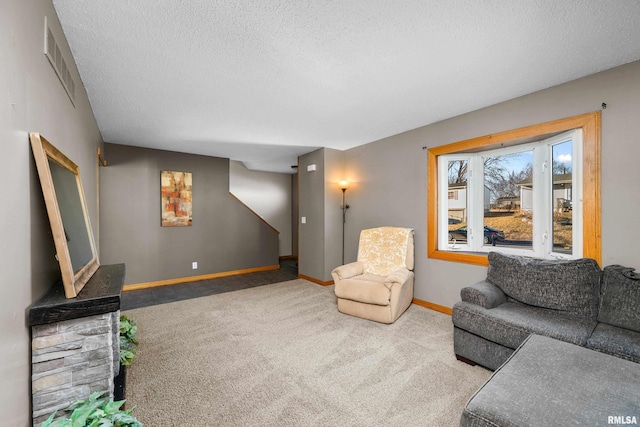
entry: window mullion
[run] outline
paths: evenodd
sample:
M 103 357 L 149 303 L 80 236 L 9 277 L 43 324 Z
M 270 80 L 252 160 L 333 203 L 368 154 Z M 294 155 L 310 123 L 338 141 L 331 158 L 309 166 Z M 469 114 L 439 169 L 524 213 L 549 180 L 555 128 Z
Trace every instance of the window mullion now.
M 439 217 L 444 219 L 440 221 L 438 230 L 440 238 L 438 244 L 440 248 L 447 248 L 448 224 L 448 220 L 443 220 L 448 218 L 448 167 L 449 156 L 441 156 L 438 160 L 438 168 L 439 172 L 438 181 L 439 186 L 438 191 L 439 197 L 438 195 Z
M 583 151 L 582 130 L 576 130 L 573 135 L 572 154 L 572 198 L 573 202 L 572 207 L 572 231 L 573 251 L 572 255 L 575 257 L 583 257 L 583 238 L 582 234 L 584 225 L 582 220 L 583 198 L 583 190 L 582 186 L 583 172 L 582 164 L 583 158 Z
M 469 223 L 472 233 L 469 239 L 472 251 L 482 251 L 484 231 L 483 233 L 484 221 L 483 200 L 484 174 L 483 156 L 479 153 L 473 155 L 470 162 L 471 166 L 470 182 L 471 196 L 469 199 L 470 204 L 469 209 Z
M 551 236 L 549 227 L 550 219 L 550 207 L 549 198 L 550 180 L 552 165 L 550 152 L 547 146 L 543 143 L 538 143 L 534 150 L 533 186 L 534 190 L 533 199 L 533 226 L 532 247 L 534 256 L 545 257 L 549 252 L 549 243 Z

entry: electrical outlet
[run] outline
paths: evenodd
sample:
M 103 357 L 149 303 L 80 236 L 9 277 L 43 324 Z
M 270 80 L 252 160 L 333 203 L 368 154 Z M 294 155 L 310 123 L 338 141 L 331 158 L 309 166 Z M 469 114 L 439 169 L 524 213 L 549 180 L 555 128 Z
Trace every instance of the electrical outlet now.
M 198 268 L 198 263 L 196 262 L 192 262 L 192 269 L 194 269 L 194 270 Z

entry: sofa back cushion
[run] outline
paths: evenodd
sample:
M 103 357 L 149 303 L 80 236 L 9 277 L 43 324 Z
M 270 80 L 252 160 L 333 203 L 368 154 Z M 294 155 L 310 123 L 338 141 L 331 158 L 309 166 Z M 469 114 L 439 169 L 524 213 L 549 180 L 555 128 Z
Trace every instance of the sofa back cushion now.
M 592 259 L 560 260 L 546 260 L 521 256 L 514 256 L 506 255 L 492 251 L 489 255 L 489 266 L 487 280 L 500 288 L 509 298 L 526 304 L 560 311 L 569 314 L 588 318 L 596 320 L 598 313 L 600 289 L 601 271 L 596 261 Z
M 604 323 L 640 332 L 640 274 L 636 273 L 633 268 L 629 268 L 618 265 L 612 265 L 604 268 L 601 303 L 597 321 Z

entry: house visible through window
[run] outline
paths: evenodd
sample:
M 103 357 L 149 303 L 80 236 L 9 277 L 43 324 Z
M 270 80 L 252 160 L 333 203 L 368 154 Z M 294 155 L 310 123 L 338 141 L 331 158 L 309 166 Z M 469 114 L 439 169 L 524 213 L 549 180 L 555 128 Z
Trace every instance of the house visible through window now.
M 429 185 L 429 203 L 433 203 L 428 220 L 430 228 L 429 256 L 439 258 L 482 264 L 486 263 L 486 253 L 494 251 L 545 258 L 576 258 L 587 256 L 600 260 L 599 190 L 599 167 L 593 167 L 593 159 L 599 159 L 599 113 L 588 115 L 552 122 L 554 126 L 545 124 L 489 136 L 474 147 L 468 141 L 430 150 L 430 182 L 436 181 L 437 185 Z M 583 220 L 584 214 L 595 207 L 599 210 L 593 214 L 594 223 Z M 484 260 L 474 258 L 472 254 L 484 255 Z M 508 136 L 515 135 L 519 137 L 509 140 Z
M 511 147 L 482 151 L 476 153 L 443 155 L 438 158 L 439 182 L 448 189 L 449 198 L 438 201 L 441 210 L 439 218 L 450 218 L 439 222 L 440 240 L 437 245 L 440 250 L 483 252 L 495 250 L 544 258 L 549 257 L 581 257 L 583 248 L 573 242 L 581 242 L 581 217 L 573 212 L 581 212 L 581 201 L 579 197 L 581 184 L 579 171 L 581 167 L 581 131 L 575 130 L 543 140 L 515 145 Z M 457 192 L 466 197 L 452 200 L 452 187 L 458 188 Z M 453 217 L 460 221 L 451 221 Z

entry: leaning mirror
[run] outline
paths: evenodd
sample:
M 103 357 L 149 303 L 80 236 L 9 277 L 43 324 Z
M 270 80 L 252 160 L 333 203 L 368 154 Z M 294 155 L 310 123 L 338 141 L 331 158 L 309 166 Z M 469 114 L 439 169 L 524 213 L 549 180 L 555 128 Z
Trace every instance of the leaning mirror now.
M 99 267 L 96 250 L 81 182 L 78 166 L 57 149 L 38 133 L 30 133 L 30 139 L 53 235 L 56 252 L 56 257 L 59 263 L 66 297 L 71 299 L 76 296 Z

